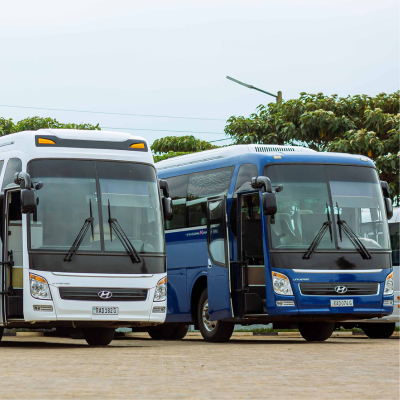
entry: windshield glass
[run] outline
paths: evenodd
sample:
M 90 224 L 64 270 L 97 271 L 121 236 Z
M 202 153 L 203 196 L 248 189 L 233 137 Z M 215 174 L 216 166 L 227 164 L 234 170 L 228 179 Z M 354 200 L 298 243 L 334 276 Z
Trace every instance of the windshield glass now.
M 164 247 L 159 192 L 154 168 L 148 165 L 120 162 L 72 160 L 36 160 L 29 163 L 29 172 L 33 180 L 44 182 L 43 188 L 38 192 L 39 202 L 36 215 L 30 215 L 30 249 L 36 251 L 68 251 L 72 245 L 87 218 L 93 217 L 93 223 L 86 234 L 77 252 L 126 252 L 114 232 L 110 234 L 109 216 L 108 209 L 110 209 L 111 217 L 117 219 L 126 234 L 138 252 L 163 253 Z
M 266 167 L 265 175 L 270 178 L 273 185 L 283 184 L 284 188 L 282 192 L 277 193 L 277 200 L 278 212 L 275 217 L 275 223 L 271 225 L 271 239 L 273 247 L 279 249 L 307 249 L 310 245 L 324 223 L 329 218 L 332 222 L 332 233 L 336 229 L 338 240 L 338 248 L 354 249 L 353 245 L 344 233 L 340 241 L 336 214 L 340 212 L 340 218 L 347 223 L 367 249 L 389 249 L 386 216 L 381 192 L 380 183 L 374 169 L 362 167 L 327 165 L 275 165 Z M 327 229 L 317 250 L 336 248 L 335 238 Z

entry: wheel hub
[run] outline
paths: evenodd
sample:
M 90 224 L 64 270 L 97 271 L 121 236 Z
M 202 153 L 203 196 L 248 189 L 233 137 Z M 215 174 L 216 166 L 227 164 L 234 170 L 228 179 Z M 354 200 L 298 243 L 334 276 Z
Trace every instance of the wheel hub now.
M 206 300 L 203 306 L 202 311 L 202 318 L 203 324 L 206 329 L 209 332 L 211 332 L 215 329 L 217 325 L 217 321 L 210 321 L 209 316 L 209 311 L 208 300 Z

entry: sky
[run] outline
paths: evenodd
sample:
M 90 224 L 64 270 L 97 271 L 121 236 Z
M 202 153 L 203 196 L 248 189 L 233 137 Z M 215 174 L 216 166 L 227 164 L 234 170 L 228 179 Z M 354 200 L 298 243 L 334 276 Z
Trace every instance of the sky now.
M 271 102 L 274 98 L 226 80 L 226 74 L 272 93 L 282 91 L 284 100 L 299 97 L 300 92 L 346 95 L 389 93 L 399 90 L 399 2 L 395 0 L 271 0 L 267 1 L 249 0 L 157 1 L 115 0 L 21 1 L 0 1 L 0 117 L 11 118 L 15 121 L 32 116 L 51 117 L 63 122 L 100 124 L 102 128 L 114 128 L 145 137 L 150 142 L 168 135 L 180 136 L 190 134 L 207 141 L 226 139 L 224 128 L 226 120 L 233 115 L 251 115 L 259 104 Z M 123 115 L 43 110 L 9 107 L 4 105 L 127 114 L 137 115 Z M 215 144 L 229 144 L 229 139 Z

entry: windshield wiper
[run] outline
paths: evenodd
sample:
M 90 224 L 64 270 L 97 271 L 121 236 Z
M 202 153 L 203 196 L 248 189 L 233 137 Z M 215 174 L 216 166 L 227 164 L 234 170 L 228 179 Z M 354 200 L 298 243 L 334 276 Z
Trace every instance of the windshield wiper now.
M 89 200 L 90 216 L 90 217 L 86 219 L 81 229 L 76 238 L 67 255 L 64 259 L 64 261 L 68 261 L 69 262 L 71 261 L 74 254 L 76 253 L 80 246 L 90 226 L 91 228 L 92 238 L 94 241 L 94 234 L 93 223 L 94 219 L 92 215 L 92 211 L 91 200 Z
M 332 232 L 332 223 L 330 219 L 330 216 L 328 204 L 326 204 L 327 216 L 328 221 L 325 221 L 317 234 L 313 240 L 307 251 L 303 256 L 302 258 L 305 259 L 310 259 L 312 255 L 322 240 L 322 239 L 329 228 L 331 242 L 333 241 Z
M 338 218 L 337 225 L 338 223 L 340 241 L 342 242 L 342 229 L 350 241 L 362 257 L 364 259 L 371 259 L 372 257 L 371 255 L 359 238 L 352 230 L 345 220 L 341 220 L 340 215 L 338 203 L 336 203 L 337 211 L 338 209 L 337 220 Z
M 134 263 L 140 263 L 141 259 L 138 254 L 135 248 L 131 242 L 129 238 L 123 230 L 116 218 L 111 218 L 111 213 L 110 202 L 108 199 L 108 213 L 109 219 L 108 221 L 110 229 L 110 236 L 112 242 L 112 229 L 116 234 L 116 235 L 121 242 L 124 248 L 130 257 L 133 264 Z

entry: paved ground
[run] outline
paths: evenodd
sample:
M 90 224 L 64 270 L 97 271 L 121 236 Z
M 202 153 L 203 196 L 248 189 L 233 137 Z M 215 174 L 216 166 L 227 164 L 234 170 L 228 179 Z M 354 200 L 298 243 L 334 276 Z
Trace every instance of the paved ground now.
M 180 342 L 153 341 L 144 337 L 114 340 L 107 348 L 90 348 L 81 340 L 38 337 L 4 337 L 0 347 L 0 398 L 4 399 L 105 398 L 119 398 L 196 399 L 200 398 L 215 399 L 223 398 L 316 399 L 399 399 L 399 338 L 384 340 L 372 340 L 365 338 L 332 338 L 322 343 L 308 343 L 299 338 L 277 337 L 258 337 L 235 335 L 234 339 L 225 344 L 209 344 L 192 336 Z

